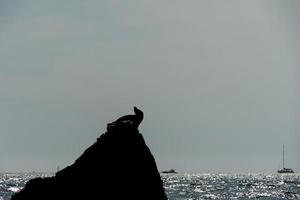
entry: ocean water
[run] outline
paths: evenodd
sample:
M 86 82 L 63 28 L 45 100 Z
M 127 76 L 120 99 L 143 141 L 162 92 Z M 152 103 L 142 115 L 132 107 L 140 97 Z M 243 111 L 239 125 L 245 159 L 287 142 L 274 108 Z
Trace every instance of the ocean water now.
M 284 175 L 280 174 L 161 174 L 164 184 L 165 190 L 169 199 L 172 200 L 190 200 L 213 199 L 255 199 L 266 200 L 289 199 L 300 199 L 300 174 L 288 174 Z M 9 200 L 12 195 L 13 194 L 23 188 L 27 181 L 36 177 L 45 177 L 50 176 L 53 174 L 41 173 L 0 173 L 0 200 Z
M 0 200 L 10 200 L 11 196 L 15 193 L 21 190 L 29 180 L 34 178 L 41 177 L 45 177 L 52 176 L 52 174 L 48 173 L 37 173 L 33 172 L 31 173 L 0 173 Z
M 287 175 L 275 174 L 174 174 L 170 175 L 162 175 L 166 192 L 170 200 L 189 200 L 212 199 L 241 199 L 239 200 L 248 199 L 275 200 L 280 199 L 300 199 L 300 174 L 291 174 Z

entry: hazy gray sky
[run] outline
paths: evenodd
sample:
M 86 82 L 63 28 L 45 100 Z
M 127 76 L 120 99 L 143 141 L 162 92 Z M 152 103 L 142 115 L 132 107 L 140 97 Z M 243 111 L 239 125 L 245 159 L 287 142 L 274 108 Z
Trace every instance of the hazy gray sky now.
M 181 171 L 204 172 L 275 172 L 280 164 L 282 143 L 286 145 L 286 161 L 288 166 L 300 172 L 300 72 L 300 1 L 290 0 L 215 1 L 211 0 L 122 1 L 42 0 L 1 0 L 0 5 L 0 161 L 0 171 L 54 171 L 58 165 L 62 168 L 70 164 L 106 130 L 106 124 L 122 115 L 132 113 L 134 104 L 144 111 L 145 117 L 140 129 L 155 157 L 159 169 L 175 168 Z

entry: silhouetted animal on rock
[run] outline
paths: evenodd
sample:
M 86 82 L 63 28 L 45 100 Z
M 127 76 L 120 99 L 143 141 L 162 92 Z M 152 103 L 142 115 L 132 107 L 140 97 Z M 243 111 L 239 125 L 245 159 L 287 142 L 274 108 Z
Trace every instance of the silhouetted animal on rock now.
M 144 116 L 142 111 L 140 110 L 136 107 L 134 107 L 134 111 L 135 115 L 126 115 L 119 118 L 115 121 L 112 123 L 108 124 L 108 127 L 106 128 L 110 129 L 116 126 L 128 125 L 135 129 L 138 129 L 138 127 L 142 121 Z

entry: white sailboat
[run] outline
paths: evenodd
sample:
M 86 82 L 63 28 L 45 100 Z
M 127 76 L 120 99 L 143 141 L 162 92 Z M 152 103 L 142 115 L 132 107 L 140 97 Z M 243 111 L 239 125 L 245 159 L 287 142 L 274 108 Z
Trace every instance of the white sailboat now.
M 283 155 L 282 153 L 283 160 L 283 165 L 282 169 L 280 169 L 276 172 L 281 173 L 294 173 L 293 169 L 289 168 L 286 168 L 285 165 L 285 158 L 284 160 L 285 156 L 284 158 L 285 153 L 284 148 L 284 144 L 283 147 Z

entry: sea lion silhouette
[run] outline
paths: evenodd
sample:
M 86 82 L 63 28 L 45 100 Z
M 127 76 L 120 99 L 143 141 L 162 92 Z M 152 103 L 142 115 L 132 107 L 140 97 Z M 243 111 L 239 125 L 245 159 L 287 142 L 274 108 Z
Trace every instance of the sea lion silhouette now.
M 140 110 L 136 107 L 134 107 L 134 111 L 135 115 L 126 115 L 119 118 L 115 121 L 113 123 L 109 124 L 109 127 L 118 125 L 123 124 L 130 123 L 134 128 L 138 128 L 138 127 L 142 121 L 144 116 L 142 111 Z

